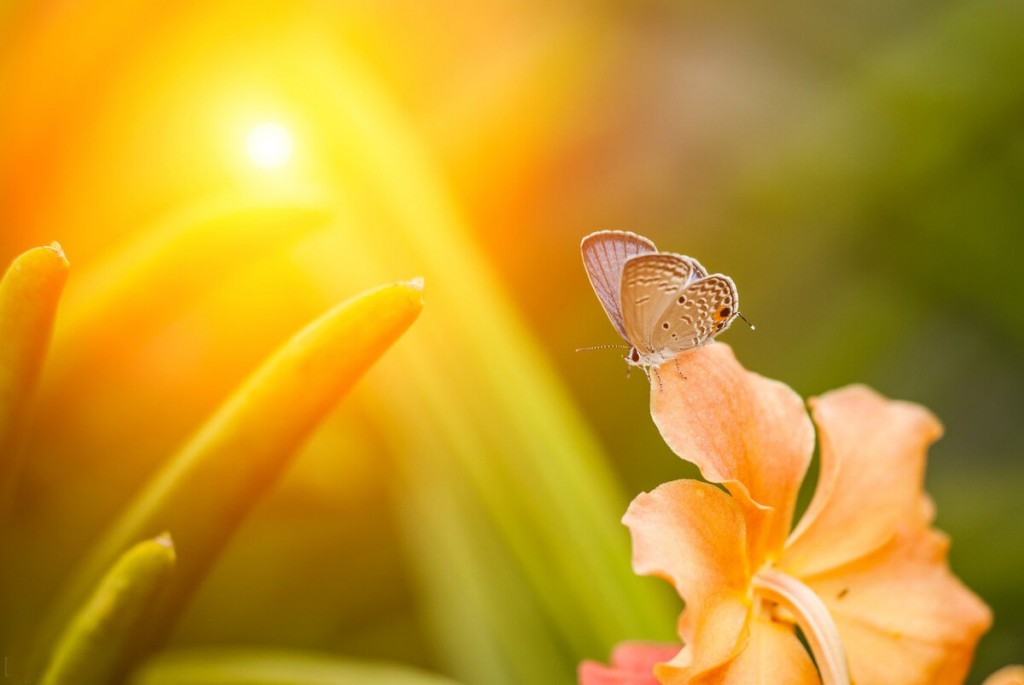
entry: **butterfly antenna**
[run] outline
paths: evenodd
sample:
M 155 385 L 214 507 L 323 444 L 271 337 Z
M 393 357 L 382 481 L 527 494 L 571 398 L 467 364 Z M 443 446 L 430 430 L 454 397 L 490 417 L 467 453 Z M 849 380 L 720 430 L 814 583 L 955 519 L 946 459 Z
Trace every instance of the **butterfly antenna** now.
M 751 330 L 756 330 L 756 327 L 751 323 L 739 312 L 737 312 L 737 315 L 748 325 Z
M 629 349 L 629 346 L 624 345 L 612 344 L 604 345 L 585 347 L 575 349 L 576 352 L 585 351 L 616 348 L 623 349 Z

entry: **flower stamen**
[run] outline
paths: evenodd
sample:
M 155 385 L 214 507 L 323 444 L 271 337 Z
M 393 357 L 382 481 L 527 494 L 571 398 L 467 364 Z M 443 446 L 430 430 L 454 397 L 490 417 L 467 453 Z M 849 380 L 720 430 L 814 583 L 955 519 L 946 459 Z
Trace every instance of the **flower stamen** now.
M 845 653 L 836 626 L 822 600 L 809 588 L 798 580 L 769 566 L 765 566 L 753 577 L 751 584 L 757 594 L 763 599 L 772 601 L 792 614 L 805 636 L 818 667 L 823 685 L 850 685 L 850 677 Z

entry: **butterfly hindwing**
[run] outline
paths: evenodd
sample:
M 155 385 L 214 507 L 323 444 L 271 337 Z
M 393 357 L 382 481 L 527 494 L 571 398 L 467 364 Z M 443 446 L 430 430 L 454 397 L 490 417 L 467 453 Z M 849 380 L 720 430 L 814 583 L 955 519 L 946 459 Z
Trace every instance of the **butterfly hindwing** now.
M 705 270 L 697 261 L 682 255 L 667 253 L 656 253 L 636 256 L 627 260 L 624 266 L 621 282 L 621 306 L 626 339 L 644 356 L 665 348 L 661 345 L 665 337 L 665 328 L 659 328 L 665 312 L 677 301 L 678 295 L 692 283 L 706 276 Z M 676 335 L 688 334 L 686 331 L 676 330 Z
M 719 273 L 692 282 L 680 290 L 675 297 L 659 315 L 652 327 L 652 347 L 654 351 L 668 350 L 674 353 L 704 344 L 726 329 L 736 317 L 738 310 L 738 294 L 732 279 Z

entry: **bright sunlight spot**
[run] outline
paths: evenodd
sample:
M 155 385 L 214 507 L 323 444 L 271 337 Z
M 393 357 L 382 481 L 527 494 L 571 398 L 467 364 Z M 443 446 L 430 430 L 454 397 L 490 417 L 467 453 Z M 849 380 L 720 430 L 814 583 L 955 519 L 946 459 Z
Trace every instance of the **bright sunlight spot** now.
M 277 168 L 287 161 L 292 152 L 292 138 L 289 130 L 280 124 L 273 122 L 267 122 L 256 125 L 249 131 L 246 141 L 246 148 L 250 158 L 257 166 L 267 169 Z

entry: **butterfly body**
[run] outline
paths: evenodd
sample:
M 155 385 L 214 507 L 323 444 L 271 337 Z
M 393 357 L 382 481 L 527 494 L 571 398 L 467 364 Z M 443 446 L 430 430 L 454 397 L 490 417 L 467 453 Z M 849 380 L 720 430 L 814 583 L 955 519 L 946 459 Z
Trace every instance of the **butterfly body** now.
M 729 326 L 739 313 L 738 293 L 732 279 L 721 274 L 709 274 L 697 260 L 684 255 L 658 251 L 650 240 L 629 232 L 619 231 L 602 231 L 585 236 L 581 244 L 584 265 L 593 288 L 613 325 L 622 337 L 631 347 L 626 357 L 627 363 L 644 368 L 660 365 L 675 358 L 680 352 L 708 343 Z

